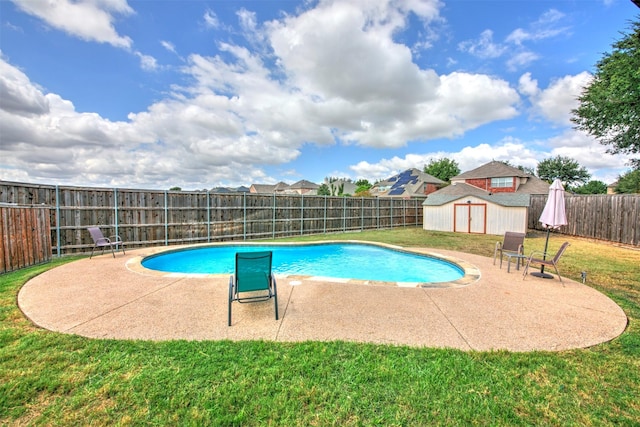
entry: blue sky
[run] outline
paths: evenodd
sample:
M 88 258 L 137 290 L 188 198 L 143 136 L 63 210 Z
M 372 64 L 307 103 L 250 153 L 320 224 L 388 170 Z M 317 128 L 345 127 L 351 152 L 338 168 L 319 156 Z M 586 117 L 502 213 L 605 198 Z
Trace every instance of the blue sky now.
M 507 160 L 512 164 L 535 168 L 541 160 L 559 155 L 571 157 L 587 168 L 594 178 L 610 183 L 627 170 L 626 157 L 609 155 L 596 140 L 571 128 L 570 112 L 600 58 L 640 14 L 640 9 L 629 0 L 527 1 L 344 0 L 326 1 L 217 0 L 163 1 L 92 0 L 80 1 L 0 0 L 0 179 L 50 184 L 193 189 L 308 180 L 321 184 L 325 177 L 381 180 L 409 168 L 421 168 L 431 160 L 445 157 L 456 160 L 464 172 L 492 160 Z

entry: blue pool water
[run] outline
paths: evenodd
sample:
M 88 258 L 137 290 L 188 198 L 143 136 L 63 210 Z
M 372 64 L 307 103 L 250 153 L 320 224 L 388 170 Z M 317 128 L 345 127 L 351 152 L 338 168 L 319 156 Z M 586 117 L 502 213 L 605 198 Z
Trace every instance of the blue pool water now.
M 337 278 L 395 282 L 444 282 L 456 280 L 464 276 L 463 269 L 452 263 L 440 259 L 366 244 L 348 243 L 329 243 L 331 244 L 279 245 L 228 245 L 200 247 L 167 252 L 145 258 L 141 263 L 145 268 L 167 272 L 185 273 L 230 274 L 235 270 L 235 252 L 262 251 L 273 251 L 273 270 L 275 274 L 317 276 Z

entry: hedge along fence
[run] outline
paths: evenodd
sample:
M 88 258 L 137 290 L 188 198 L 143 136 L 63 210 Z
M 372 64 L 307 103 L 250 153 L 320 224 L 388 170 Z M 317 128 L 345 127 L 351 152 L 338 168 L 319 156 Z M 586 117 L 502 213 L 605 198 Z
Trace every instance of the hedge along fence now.
M 5 205 L 0 203 L 0 259 L 0 273 L 10 272 L 22 268 L 46 262 L 51 259 L 51 251 L 50 215 L 48 207 L 34 206 Z
M 105 235 L 120 235 L 129 247 L 137 247 L 220 241 L 262 239 L 291 236 L 422 225 L 422 199 L 367 198 L 239 193 L 212 193 L 204 191 L 185 192 L 149 190 L 92 188 L 25 184 L 0 181 L 0 202 L 47 206 L 51 208 L 51 237 L 54 252 L 59 255 L 87 251 L 94 246 L 86 227 L 99 226 Z
M 622 195 L 565 195 L 565 206 L 568 224 L 559 228 L 558 233 L 595 239 L 636 246 L 640 246 L 640 195 L 626 194 Z M 539 220 L 547 199 L 547 195 L 531 195 L 531 202 L 528 212 L 528 228 L 543 230 L 544 228 Z

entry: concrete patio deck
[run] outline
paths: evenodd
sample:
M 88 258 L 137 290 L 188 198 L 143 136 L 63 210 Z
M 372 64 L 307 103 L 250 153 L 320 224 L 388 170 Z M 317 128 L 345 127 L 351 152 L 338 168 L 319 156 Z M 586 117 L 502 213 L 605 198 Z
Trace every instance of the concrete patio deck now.
M 158 247 L 117 253 L 115 258 L 108 254 L 73 262 L 50 270 L 27 282 L 19 292 L 18 305 L 27 317 L 38 326 L 54 331 L 94 338 L 162 340 L 269 340 L 286 342 L 339 340 L 425 347 L 445 347 L 466 350 L 555 351 L 588 347 L 614 339 L 623 332 L 628 320 L 622 309 L 609 298 L 586 285 L 565 279 L 564 285 L 558 281 L 529 276 L 523 281 L 521 271 L 494 266 L 490 258 L 442 250 L 413 249 L 420 252 L 438 253 L 478 267 L 481 277 L 465 286 L 442 288 L 404 287 L 363 283 L 328 281 L 319 278 L 277 277 L 280 320 L 274 320 L 273 300 L 262 303 L 233 305 L 233 326 L 227 327 L 228 276 L 191 276 L 155 273 L 136 267 L 142 257 L 157 252 Z

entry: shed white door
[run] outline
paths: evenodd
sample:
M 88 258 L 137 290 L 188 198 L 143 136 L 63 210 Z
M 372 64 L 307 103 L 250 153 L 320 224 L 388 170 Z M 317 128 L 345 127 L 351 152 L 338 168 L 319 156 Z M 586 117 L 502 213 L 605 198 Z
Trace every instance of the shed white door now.
M 460 232 L 486 234 L 486 219 L 487 205 L 485 204 L 465 203 L 467 204 L 454 204 L 454 232 Z

